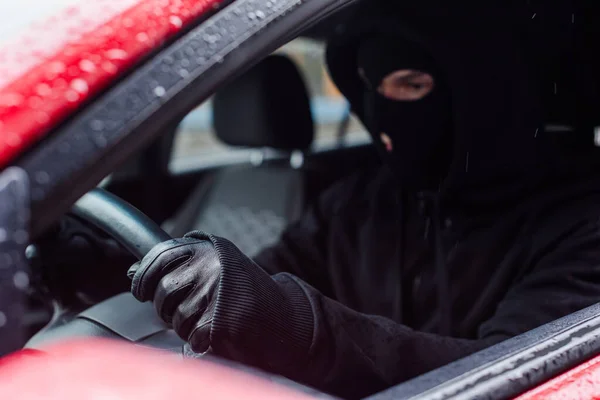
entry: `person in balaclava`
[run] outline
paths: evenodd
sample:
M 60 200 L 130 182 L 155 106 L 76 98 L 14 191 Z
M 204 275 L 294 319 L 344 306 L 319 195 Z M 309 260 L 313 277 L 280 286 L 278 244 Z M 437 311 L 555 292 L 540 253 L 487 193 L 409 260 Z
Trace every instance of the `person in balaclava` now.
M 141 301 L 153 301 L 158 312 L 197 353 L 209 352 L 282 375 L 345 398 L 360 398 L 404 381 L 600 301 L 600 158 L 594 147 L 594 127 L 600 124 L 600 85 L 595 1 L 462 2 L 458 4 L 432 0 L 402 2 L 367 0 L 328 46 L 327 59 L 332 77 L 371 134 L 384 162 L 380 167 L 353 175 L 328 190 L 301 220 L 286 230 L 278 244 L 251 260 L 227 240 L 197 231 L 159 245 L 131 269 L 133 295 Z

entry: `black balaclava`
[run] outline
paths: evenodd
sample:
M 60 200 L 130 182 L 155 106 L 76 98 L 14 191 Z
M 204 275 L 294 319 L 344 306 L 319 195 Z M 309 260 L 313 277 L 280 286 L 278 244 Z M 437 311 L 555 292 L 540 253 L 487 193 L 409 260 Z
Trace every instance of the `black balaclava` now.
M 375 142 L 381 146 L 377 124 L 384 124 L 389 136 L 394 136 L 392 160 L 396 171 L 402 171 L 404 179 L 418 186 L 399 185 L 409 193 L 421 190 L 423 179 L 434 189 L 432 177 L 443 176 L 443 182 L 437 197 L 445 214 L 468 213 L 491 214 L 547 192 L 567 192 L 564 188 L 580 184 L 583 180 L 596 181 L 600 156 L 594 144 L 593 128 L 600 125 L 600 62 L 598 17 L 600 4 L 597 0 L 536 0 L 507 3 L 501 0 L 450 3 L 442 0 L 421 0 L 417 2 L 386 0 L 366 0 L 358 3 L 328 41 L 327 64 L 334 82 L 351 104 L 354 112 L 375 136 Z M 361 50 L 360 64 L 372 64 L 373 76 L 385 73 L 377 68 L 392 69 L 420 61 L 433 70 L 437 85 L 432 97 L 413 104 L 402 103 L 391 112 L 376 106 L 374 90 L 367 89 L 359 73 L 359 46 Z M 434 135 L 438 120 L 433 119 L 434 110 L 449 109 L 438 105 L 424 106 L 418 111 L 430 109 L 431 118 L 417 124 L 420 117 L 417 112 L 403 112 L 414 106 L 419 107 L 433 99 L 441 85 L 447 86 L 451 105 L 450 133 L 437 146 Z M 432 156 L 433 170 L 415 166 Z M 377 42 L 377 36 L 388 37 L 377 44 L 367 51 L 367 42 Z M 403 127 L 412 130 L 413 135 L 398 135 Z M 410 123 L 389 116 L 402 114 Z M 410 146 L 404 143 L 411 139 L 419 142 Z M 367 56 L 380 51 L 381 57 Z M 425 61 L 429 54 L 436 62 Z M 420 134 L 426 129 L 429 135 Z
M 452 131 L 451 104 L 449 89 L 444 81 L 443 76 L 432 57 L 412 44 L 397 37 L 379 34 L 363 38 L 358 46 L 357 57 L 357 64 L 365 89 L 364 107 L 365 123 L 385 163 L 389 166 L 404 188 L 414 190 L 426 190 L 437 189 L 446 174 L 450 163 Z M 434 79 L 433 90 L 420 100 L 402 101 L 387 98 L 377 91 L 383 79 L 391 73 L 402 69 L 418 71 L 430 74 Z M 382 134 L 388 137 L 382 140 Z
M 441 335 L 451 333 L 449 282 L 440 221 L 476 215 L 480 218 L 462 218 L 465 223 L 493 220 L 501 224 L 502 213 L 521 207 L 555 209 L 557 204 L 600 191 L 600 155 L 593 141 L 593 127 L 600 127 L 600 29 L 597 22 L 600 11 L 599 0 L 523 0 L 512 2 L 501 0 L 450 2 L 446 0 L 402 1 L 398 0 L 364 0 L 356 4 L 346 21 L 337 27 L 327 46 L 327 64 L 333 80 L 352 105 L 353 110 L 371 132 L 379 148 L 383 150 L 378 131 L 385 131 L 393 140 L 393 152 L 385 156 L 402 179 L 401 188 L 411 194 L 433 184 L 436 179 L 443 181 L 439 191 L 429 198 L 433 200 L 427 216 L 433 227 L 434 251 Z M 434 76 L 436 87 L 429 96 L 414 104 L 385 101 L 376 92 L 381 76 L 401 68 L 420 69 Z M 403 252 L 402 235 L 399 230 L 398 252 Z M 474 230 L 474 226 L 460 228 L 455 223 L 452 229 Z M 400 220 L 410 215 L 402 206 Z M 427 160 L 433 164 L 432 170 L 426 167 Z

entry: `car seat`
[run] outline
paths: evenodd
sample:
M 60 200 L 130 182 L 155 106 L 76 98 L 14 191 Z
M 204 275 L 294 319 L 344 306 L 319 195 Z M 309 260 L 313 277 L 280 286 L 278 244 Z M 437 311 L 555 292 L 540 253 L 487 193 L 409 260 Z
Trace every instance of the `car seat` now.
M 229 239 L 251 258 L 262 249 L 276 242 L 286 226 L 301 216 L 307 201 L 307 171 L 298 165 L 291 166 L 292 155 L 310 149 L 314 136 L 314 127 L 308 91 L 300 72 L 294 63 L 285 56 L 273 54 L 218 92 L 213 98 L 213 117 L 216 136 L 227 145 L 249 148 L 277 150 L 286 156 L 276 161 L 265 161 L 256 166 L 225 167 L 211 174 L 199 184 L 167 228 L 171 236 L 178 237 L 192 230 L 201 230 Z

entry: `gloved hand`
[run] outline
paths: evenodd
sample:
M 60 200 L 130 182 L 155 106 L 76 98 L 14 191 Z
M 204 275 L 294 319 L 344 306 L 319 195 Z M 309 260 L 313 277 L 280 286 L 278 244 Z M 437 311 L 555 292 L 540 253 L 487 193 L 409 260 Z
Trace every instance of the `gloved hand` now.
M 154 248 L 142 261 L 133 265 L 128 273 L 132 279 L 132 293 L 140 302 L 153 301 L 156 311 L 165 322 L 172 324 L 175 331 L 185 340 L 189 342 L 195 352 L 202 353 L 207 351 L 210 343 L 210 332 L 221 273 L 221 267 L 214 246 L 208 241 L 189 236 L 182 239 L 177 239 L 163 243 Z
M 297 370 L 306 371 L 312 341 L 314 318 L 311 305 L 302 288 L 291 275 L 281 274 L 271 277 L 243 254 L 230 241 L 199 232 L 193 232 L 180 239 L 176 239 L 157 245 L 142 261 L 131 267 L 132 293 L 140 301 L 153 301 L 158 314 L 168 323 L 172 323 L 175 330 L 197 352 L 204 352 L 208 350 L 217 355 L 284 375 L 293 376 Z
M 51 290 L 62 291 L 64 295 L 68 292 L 81 292 L 93 301 L 99 301 L 127 290 L 130 286 L 125 273 L 130 265 L 135 262 L 135 258 L 114 240 L 98 229 L 70 215 L 66 215 L 51 229 L 42 236 L 34 241 L 36 259 L 42 266 L 43 278 L 45 282 L 51 286 Z

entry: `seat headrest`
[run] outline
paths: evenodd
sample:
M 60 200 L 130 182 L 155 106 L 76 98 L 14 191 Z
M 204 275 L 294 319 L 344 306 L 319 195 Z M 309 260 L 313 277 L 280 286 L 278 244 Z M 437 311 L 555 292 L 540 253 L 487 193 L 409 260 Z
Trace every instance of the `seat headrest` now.
M 307 150 L 312 143 L 314 135 L 314 123 L 312 117 L 308 92 L 300 71 L 290 59 L 281 55 L 271 55 L 240 77 L 215 94 L 213 101 L 213 121 L 217 137 L 225 143 L 233 146 L 256 147 L 268 147 L 280 150 Z

